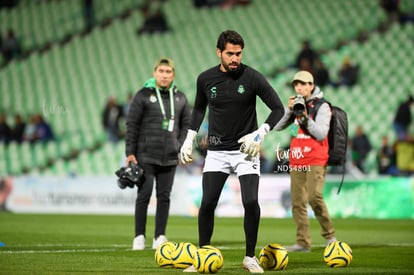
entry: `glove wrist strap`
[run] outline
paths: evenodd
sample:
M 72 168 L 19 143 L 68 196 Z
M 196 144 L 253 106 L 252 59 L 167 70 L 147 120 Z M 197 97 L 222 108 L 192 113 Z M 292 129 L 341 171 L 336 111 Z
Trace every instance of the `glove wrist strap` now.
M 260 126 L 259 131 L 265 135 L 269 133 L 270 129 L 270 126 L 266 123 L 264 123 Z
M 193 130 L 189 129 L 187 133 L 187 138 L 191 139 L 192 142 L 195 138 L 197 134 L 197 132 Z

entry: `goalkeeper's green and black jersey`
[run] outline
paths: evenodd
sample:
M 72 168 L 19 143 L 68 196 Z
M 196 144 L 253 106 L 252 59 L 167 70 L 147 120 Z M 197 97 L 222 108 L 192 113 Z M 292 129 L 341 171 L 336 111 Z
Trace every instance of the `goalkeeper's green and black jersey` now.
M 227 151 L 234 150 L 238 150 L 240 146 L 237 140 L 258 128 L 256 110 L 256 97 L 258 96 L 267 106 L 271 111 L 265 122 L 272 129 L 284 114 L 284 108 L 278 95 L 262 74 L 247 65 L 241 64 L 240 68 L 234 72 L 221 72 L 219 65 L 205 71 L 200 74 L 197 80 L 197 89 L 190 127 L 190 129 L 198 131 L 208 107 L 208 150 L 216 151 L 221 150 Z

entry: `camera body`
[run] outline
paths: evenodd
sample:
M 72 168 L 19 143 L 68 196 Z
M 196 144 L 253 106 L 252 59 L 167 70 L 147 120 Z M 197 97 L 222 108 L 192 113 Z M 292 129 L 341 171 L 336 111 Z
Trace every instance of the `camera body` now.
M 306 108 L 306 102 L 305 98 L 301 95 L 296 95 L 294 99 L 293 110 L 293 111 L 296 116 L 299 116 L 303 114 Z
M 143 168 L 137 164 L 130 163 L 128 167 L 122 167 L 114 173 L 118 176 L 118 180 L 117 183 L 119 187 L 119 188 L 124 189 L 127 187 L 132 188 L 136 186 L 140 187 L 144 182 L 145 179 L 144 172 Z

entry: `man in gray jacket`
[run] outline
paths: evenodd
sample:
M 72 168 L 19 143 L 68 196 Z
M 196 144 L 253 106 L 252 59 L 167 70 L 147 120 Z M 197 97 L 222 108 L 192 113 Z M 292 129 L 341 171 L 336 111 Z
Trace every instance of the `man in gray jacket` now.
M 133 243 L 133 250 L 143 250 L 145 246 L 147 211 L 153 188 L 154 178 L 156 182 L 156 193 L 157 201 L 155 221 L 155 230 L 152 248 L 156 249 L 162 243 L 167 241 L 165 234 L 170 205 L 170 195 L 178 162 L 178 154 L 181 146 L 186 136 L 190 121 L 190 109 L 186 96 L 176 88 L 173 81 L 175 76 L 174 63 L 170 58 L 160 58 L 156 63 L 153 73 L 153 77 L 147 81 L 142 89 L 138 91 L 132 100 L 127 118 L 126 141 L 126 164 L 132 163 L 139 163 L 145 171 L 145 181 L 138 189 L 135 210 L 135 237 Z

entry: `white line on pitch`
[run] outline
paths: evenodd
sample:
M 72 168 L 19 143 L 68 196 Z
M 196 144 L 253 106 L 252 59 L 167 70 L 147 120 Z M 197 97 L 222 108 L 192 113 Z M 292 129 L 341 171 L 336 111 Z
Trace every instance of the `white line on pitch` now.
M 47 253 L 74 253 L 93 252 L 110 252 L 121 251 L 118 249 L 67 249 L 63 250 L 31 250 L 11 251 L 0 251 L 0 254 L 36 254 L 40 253 L 44 254 Z
M 123 244 L 106 244 L 108 245 L 102 244 L 55 244 L 57 243 L 53 244 L 14 244 L 7 247 L 29 247 L 27 246 L 36 247 L 126 247 L 124 248 L 129 247 L 129 245 Z
M 106 246 L 114 248 L 90 249 L 64 249 L 34 250 L 6 250 L 3 247 L 0 251 L 0 254 L 29 254 L 44 253 L 42 254 L 51 253 L 78 253 L 93 252 L 97 253 L 102 252 L 110 252 L 123 251 L 118 248 L 125 248 L 129 246 L 118 244 L 114 244 Z M 360 246 L 368 247 L 373 246 L 371 247 L 380 246 L 394 246 L 409 247 L 413 247 L 414 243 L 392 243 L 390 244 L 363 244 Z M 35 244 L 29 246 L 36 247 L 65 247 L 76 246 L 80 247 L 91 246 L 95 245 L 85 245 L 77 244 L 73 245 L 59 244 Z M 221 246 L 217 246 L 217 248 L 224 250 L 235 249 L 239 249 L 235 247 Z M 8 247 L 19 247 L 26 246 L 28 245 L 14 245 Z M 324 247 L 324 245 L 314 245 L 314 247 Z M 130 249 L 125 249 L 125 251 L 133 251 Z M 245 247 L 240 247 L 241 249 Z

